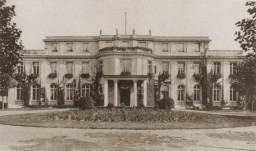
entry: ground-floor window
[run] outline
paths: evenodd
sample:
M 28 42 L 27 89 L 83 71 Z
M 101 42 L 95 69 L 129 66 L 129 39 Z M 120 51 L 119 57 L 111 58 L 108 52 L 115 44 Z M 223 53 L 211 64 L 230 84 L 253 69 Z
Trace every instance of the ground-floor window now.
M 217 85 L 214 85 L 213 90 L 213 101 L 220 101 L 221 95 L 221 86 Z
M 50 100 L 57 100 L 57 85 L 55 84 L 51 84 L 50 87 Z
M 200 96 L 201 92 L 200 85 L 195 85 L 194 88 L 194 101 L 200 101 Z
M 184 101 L 185 95 L 185 86 L 183 85 L 179 85 L 178 88 L 178 101 Z
M 89 96 L 90 96 L 90 85 L 89 84 L 85 84 L 83 85 L 82 86 L 81 91 L 81 95 L 82 97 Z
M 72 101 L 73 100 L 74 92 L 72 84 L 68 84 L 66 87 L 66 100 L 68 101 Z
M 16 98 L 18 100 L 22 100 L 23 98 L 23 89 L 21 84 L 20 83 L 17 87 L 17 91 Z
M 238 92 L 234 86 L 231 86 L 230 89 L 230 101 L 237 101 L 238 99 Z
M 32 86 L 32 100 L 39 100 L 39 99 L 40 95 L 39 97 L 40 93 L 40 90 L 39 85 L 36 84 Z

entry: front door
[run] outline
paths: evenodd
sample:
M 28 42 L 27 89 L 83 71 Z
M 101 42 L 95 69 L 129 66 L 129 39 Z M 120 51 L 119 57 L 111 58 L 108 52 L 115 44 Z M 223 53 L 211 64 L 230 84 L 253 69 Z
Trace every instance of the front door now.
M 130 87 L 120 87 L 120 102 L 121 106 L 122 104 L 126 106 L 130 106 Z

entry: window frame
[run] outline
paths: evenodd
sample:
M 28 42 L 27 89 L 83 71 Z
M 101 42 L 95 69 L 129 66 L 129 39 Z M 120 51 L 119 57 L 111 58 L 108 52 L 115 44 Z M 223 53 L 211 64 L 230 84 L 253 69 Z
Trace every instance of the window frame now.
M 169 62 L 162 62 L 162 72 L 170 73 L 169 72 Z M 165 68 L 166 65 L 167 68 Z M 166 69 L 167 69 L 167 70 L 166 71 Z
M 162 43 L 162 52 L 168 52 L 168 43 Z
M 236 68 L 238 64 L 237 62 L 230 62 L 230 75 L 232 75 L 236 73 Z
M 73 43 L 67 43 L 67 52 L 73 52 Z
M 230 86 L 230 101 L 233 102 L 237 102 L 238 100 L 239 95 L 237 90 L 234 86 Z
M 183 43 L 177 43 L 177 51 L 180 52 L 185 52 L 185 44 Z M 182 49 L 180 49 L 181 47 L 180 46 L 182 45 Z
M 66 88 L 65 99 L 67 101 L 73 101 L 74 97 L 74 89 L 73 85 L 69 83 L 69 84 L 66 85 L 65 90 Z
M 197 84 L 198 85 L 194 85 L 194 93 L 193 100 L 197 102 L 200 101 L 201 101 L 201 86 Z
M 17 65 L 17 73 L 22 74 L 20 73 L 24 73 L 24 64 L 25 63 L 21 62 Z
M 35 101 L 39 101 L 40 99 L 40 85 L 36 84 L 33 84 L 32 87 L 32 100 Z
M 222 93 L 221 95 L 221 89 L 222 89 L 220 85 L 216 85 L 216 83 L 213 87 L 213 101 L 216 102 L 220 102 L 221 101 L 221 97 Z
M 74 73 L 74 63 L 72 62 L 66 62 L 66 70 L 67 72 L 65 73 L 72 74 Z M 71 69 L 73 71 L 69 72 L 69 68 L 68 64 L 69 64 L 73 65 L 71 67 Z
M 185 86 L 183 85 L 178 85 L 178 95 L 177 100 L 180 102 L 185 101 Z
M 121 61 L 120 62 L 121 72 L 131 72 L 131 66 L 132 68 L 131 62 L 132 64 L 131 59 L 127 58 L 123 58 L 119 60 Z
M 50 85 L 50 100 L 52 101 L 56 101 L 58 98 L 58 89 L 57 84 L 53 83 Z
M 32 62 L 32 73 L 35 74 L 40 74 L 40 66 L 39 62 Z
M 178 62 L 177 66 L 178 72 L 178 74 L 185 74 L 185 62 Z M 180 68 L 181 66 L 179 65 L 182 65 L 182 68 Z
M 214 62 L 213 65 L 213 73 L 214 75 L 219 74 L 221 74 L 221 62 Z
M 91 96 L 91 84 L 85 84 L 81 85 L 81 97 L 87 97 Z
M 22 101 L 23 99 L 23 88 L 21 84 L 18 84 L 16 88 L 16 100 Z

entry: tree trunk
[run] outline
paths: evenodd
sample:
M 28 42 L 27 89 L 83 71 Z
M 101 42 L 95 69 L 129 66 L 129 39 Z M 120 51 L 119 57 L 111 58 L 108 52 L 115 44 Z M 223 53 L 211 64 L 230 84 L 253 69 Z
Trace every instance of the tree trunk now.
M 2 110 L 4 110 L 4 96 L 2 94 Z

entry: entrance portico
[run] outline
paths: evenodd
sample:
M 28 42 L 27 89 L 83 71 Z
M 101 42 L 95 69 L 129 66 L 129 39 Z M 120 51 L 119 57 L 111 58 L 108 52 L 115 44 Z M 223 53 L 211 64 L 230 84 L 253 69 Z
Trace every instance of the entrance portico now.
M 147 76 L 141 75 L 105 75 L 103 76 L 104 82 L 104 87 L 103 85 L 104 91 L 104 106 L 106 106 L 110 103 L 113 103 L 114 106 L 129 106 L 133 107 L 134 106 L 138 106 L 138 101 L 142 101 L 143 105 L 147 107 Z M 143 88 L 143 100 L 138 100 L 138 86 L 144 87 Z

